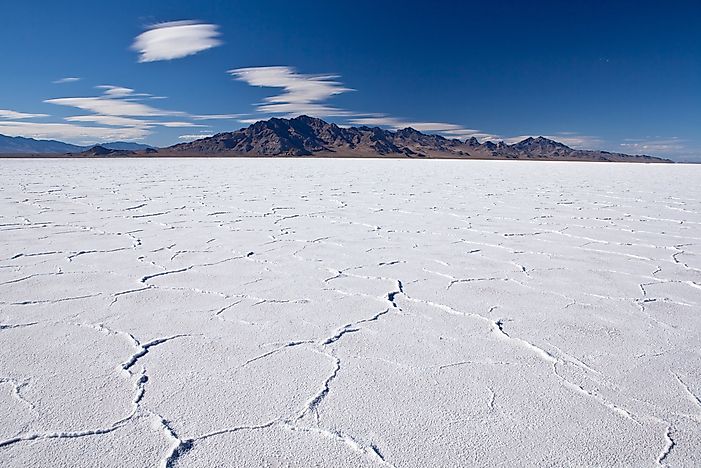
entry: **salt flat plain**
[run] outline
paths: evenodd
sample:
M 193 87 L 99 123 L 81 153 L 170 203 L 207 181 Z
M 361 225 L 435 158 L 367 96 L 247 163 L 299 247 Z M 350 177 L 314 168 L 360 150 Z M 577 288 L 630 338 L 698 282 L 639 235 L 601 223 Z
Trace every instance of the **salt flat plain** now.
M 228 159 L 123 160 L 6 160 L 0 162 L 0 463 L 4 467 L 293 466 L 701 466 L 701 166 L 475 161 Z

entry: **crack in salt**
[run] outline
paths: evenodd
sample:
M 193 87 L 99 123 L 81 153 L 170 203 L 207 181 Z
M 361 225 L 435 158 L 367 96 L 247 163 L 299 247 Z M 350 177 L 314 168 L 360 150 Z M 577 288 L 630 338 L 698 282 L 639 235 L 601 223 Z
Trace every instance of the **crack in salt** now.
M 665 445 L 662 450 L 657 457 L 656 462 L 659 466 L 668 466 L 664 462 L 671 452 L 676 445 L 675 441 L 672 436 L 672 434 L 674 429 L 671 425 L 666 428 L 664 436 L 665 436 Z

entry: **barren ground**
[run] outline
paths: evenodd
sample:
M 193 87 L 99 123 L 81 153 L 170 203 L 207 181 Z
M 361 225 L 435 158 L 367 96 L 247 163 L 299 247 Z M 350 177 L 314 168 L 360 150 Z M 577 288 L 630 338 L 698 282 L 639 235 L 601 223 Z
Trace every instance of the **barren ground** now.
M 284 159 L 123 160 L 0 160 L 0 464 L 7 467 L 308 466 L 701 466 L 701 166 L 526 162 Z

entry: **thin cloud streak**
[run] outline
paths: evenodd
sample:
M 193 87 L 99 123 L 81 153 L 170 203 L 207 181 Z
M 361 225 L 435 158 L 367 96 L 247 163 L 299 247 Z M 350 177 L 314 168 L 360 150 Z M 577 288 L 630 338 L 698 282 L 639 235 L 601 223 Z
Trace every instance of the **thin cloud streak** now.
M 95 113 L 100 115 L 130 117 L 178 116 L 187 116 L 184 112 L 164 110 L 138 102 L 142 98 L 149 97 L 152 95 L 145 93 L 136 93 L 133 89 L 121 86 L 105 85 L 101 85 L 96 87 L 96 89 L 104 90 L 102 96 L 86 97 L 79 97 L 57 98 L 45 100 L 44 102 L 59 105 L 77 108 Z
M 0 109 L 0 119 L 18 120 L 27 119 L 39 118 L 44 117 L 49 117 L 49 114 L 34 114 L 14 111 L 12 110 Z
M 300 115 L 313 115 L 318 117 L 345 116 L 354 115 L 351 112 L 324 104 L 322 103 L 333 96 L 354 90 L 344 86 L 336 80 L 339 75 L 329 74 L 321 74 L 315 75 L 298 73 L 295 68 L 287 66 L 265 66 L 234 69 L 228 71 L 236 80 L 244 82 L 252 86 L 276 88 L 283 89 L 280 94 L 265 98 L 263 102 L 256 107 L 259 112 L 274 114 L 283 114 L 288 117 L 294 117 Z
M 387 116 L 373 116 L 371 117 L 363 117 L 350 119 L 349 122 L 355 125 L 380 126 L 389 128 L 393 130 L 398 130 L 406 128 L 412 128 L 421 132 L 436 133 L 448 138 L 460 139 L 464 140 L 474 137 L 483 140 L 501 140 L 499 136 L 472 129 L 468 129 L 456 124 L 437 122 L 424 122 L 408 121 Z
M 134 95 L 134 89 L 119 86 L 107 85 L 100 85 L 95 88 L 104 90 L 104 95 L 112 97 L 124 97 Z M 141 94 L 138 96 L 151 96 L 146 94 Z
M 202 23 L 195 21 L 187 20 L 162 23 L 153 26 L 135 38 L 132 49 L 139 52 L 139 62 L 151 62 L 177 59 L 196 54 L 202 51 L 221 45 L 220 35 L 217 25 Z
M 66 77 L 51 82 L 54 84 L 64 84 L 69 83 L 76 82 L 81 80 L 81 78 L 77 77 Z
M 45 100 L 44 102 L 63 106 L 73 107 L 103 115 L 140 117 L 167 116 L 182 116 L 186 113 L 175 111 L 166 111 L 141 103 L 113 98 L 105 96 L 99 97 L 84 97 L 58 98 Z
M 241 114 L 204 114 L 200 115 L 192 115 L 191 117 L 195 120 L 226 120 L 237 119 L 243 115 Z
M 111 127 L 100 127 L 84 126 L 67 123 L 44 123 L 13 121 L 0 121 L 0 134 L 11 136 L 18 136 L 43 139 L 58 139 L 70 142 L 90 140 L 95 141 L 126 140 L 137 140 L 145 138 L 151 133 L 143 128 L 127 127 L 123 128 Z
M 147 128 L 150 122 L 142 120 L 125 117 L 106 115 L 81 115 L 79 116 L 70 116 L 65 118 L 66 121 L 73 122 L 84 122 L 95 123 L 100 125 L 115 126 L 123 126 Z
M 214 134 L 192 134 L 188 135 L 180 135 L 178 138 L 181 140 L 189 141 L 193 141 L 199 139 L 206 138 L 214 136 Z
M 600 138 L 593 136 L 581 135 L 571 132 L 563 132 L 553 135 L 538 135 L 534 134 L 530 135 L 523 135 L 515 136 L 504 139 L 505 142 L 509 144 L 514 144 L 529 138 L 535 138 L 540 136 L 562 143 L 575 149 L 595 149 L 605 143 Z
M 95 88 L 102 90 L 103 94 L 99 96 L 58 98 L 50 99 L 43 102 L 80 109 L 91 114 L 65 117 L 66 124 L 53 124 L 49 126 L 23 127 L 37 136 L 43 137 L 71 139 L 96 137 L 100 139 L 106 137 L 124 140 L 142 139 L 152 134 L 155 127 L 178 128 L 207 128 L 207 125 L 190 121 L 217 120 L 234 117 L 233 114 L 196 115 L 192 116 L 185 112 L 165 110 L 151 106 L 140 101 L 150 98 L 150 94 L 138 93 L 132 88 L 110 85 L 100 85 Z M 82 126 L 77 123 L 95 124 L 95 126 Z M 169 116 L 172 120 L 163 120 Z
M 338 81 L 339 75 L 333 74 L 300 74 L 293 66 L 267 66 L 232 69 L 227 72 L 237 80 L 253 86 L 283 89 L 281 93 L 265 98 L 263 103 L 257 104 L 257 111 L 266 114 L 281 114 L 285 117 L 295 117 L 301 115 L 309 115 L 317 117 L 346 117 L 351 124 L 388 127 L 395 130 L 408 127 L 421 131 L 429 131 L 439 133 L 450 138 L 469 138 L 473 136 L 489 139 L 497 139 L 498 136 L 476 130 L 468 129 L 456 124 L 433 122 L 411 122 L 380 114 L 363 114 L 329 106 L 324 102 L 332 97 L 352 90 Z M 241 119 L 240 123 L 253 124 L 258 119 Z
M 71 122 L 87 122 L 110 126 L 129 127 L 142 128 L 146 129 L 158 126 L 173 128 L 187 128 L 208 127 L 205 125 L 184 121 L 165 121 L 143 120 L 117 116 L 95 115 L 86 115 L 84 116 L 74 116 L 66 117 L 65 120 Z
M 658 154 L 663 153 L 679 153 L 688 151 L 682 139 L 675 137 L 670 138 L 660 138 L 638 139 L 625 139 L 626 142 L 619 145 L 626 149 L 624 150 L 645 153 L 645 152 Z

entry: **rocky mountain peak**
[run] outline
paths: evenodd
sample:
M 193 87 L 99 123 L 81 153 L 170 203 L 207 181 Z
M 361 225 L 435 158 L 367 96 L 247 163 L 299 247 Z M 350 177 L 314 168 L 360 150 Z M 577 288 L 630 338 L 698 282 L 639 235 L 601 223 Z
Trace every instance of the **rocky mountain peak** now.
M 119 150 L 107 148 L 101 145 L 96 145 L 80 153 L 81 155 L 86 156 L 92 157 L 109 156 L 131 155 L 135 152 L 124 150 Z
M 513 145 L 514 148 L 519 149 L 525 149 L 537 147 L 542 149 L 546 148 L 559 149 L 563 149 L 572 150 L 569 147 L 561 143 L 547 138 L 542 136 L 536 137 L 529 137 Z

